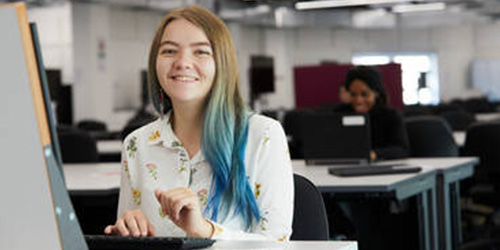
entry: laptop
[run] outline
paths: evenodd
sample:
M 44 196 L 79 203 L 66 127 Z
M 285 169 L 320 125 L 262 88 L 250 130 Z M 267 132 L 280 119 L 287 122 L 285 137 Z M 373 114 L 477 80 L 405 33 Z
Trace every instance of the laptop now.
M 304 158 L 307 165 L 348 165 L 367 164 L 370 160 L 371 141 L 370 134 L 370 125 L 369 116 L 362 114 L 328 113 L 315 113 L 305 115 L 301 122 Z
M 365 114 L 341 113 L 316 113 L 305 116 L 301 124 L 303 140 L 304 157 L 307 165 L 318 166 L 328 166 L 330 174 L 343 177 L 413 173 L 421 171 L 421 167 L 413 166 L 408 166 L 404 164 L 396 164 L 378 163 L 371 161 L 370 155 L 371 147 L 371 130 L 369 117 Z
M 189 249 L 207 247 L 213 244 L 215 240 L 183 237 L 149 237 L 139 238 L 108 236 L 84 236 L 81 230 L 67 191 L 62 171 L 62 164 L 58 147 L 54 118 L 49 103 L 48 89 L 35 25 L 28 24 L 26 7 L 24 3 L 4 4 L 0 8 L 0 33 L 9 35 L 0 41 L 0 111 L 2 115 L 0 149 L 2 153 L 3 172 L 0 176 L 0 194 L 4 205 L 0 214 L 0 249 L 20 250 L 29 249 L 52 249 L 75 250 L 102 249 L 165 249 Z

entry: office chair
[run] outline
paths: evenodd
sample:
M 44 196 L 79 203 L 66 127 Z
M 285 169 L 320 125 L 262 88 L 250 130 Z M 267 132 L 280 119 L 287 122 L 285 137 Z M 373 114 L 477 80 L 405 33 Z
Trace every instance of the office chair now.
M 410 148 L 410 155 L 413 157 L 455 157 L 459 155 L 458 147 L 453 137 L 452 131 L 446 121 L 442 118 L 434 116 L 421 116 L 417 117 L 405 118 L 405 126 L 409 140 Z
M 480 158 L 480 162 L 478 166 L 476 166 L 474 176 L 470 180 L 466 182 L 470 186 L 464 186 L 469 190 L 464 190 L 472 197 L 475 202 L 496 207 L 500 207 L 500 128 L 500 122 L 489 122 L 487 123 L 477 123 L 473 125 L 467 130 L 465 143 L 463 151 L 465 156 L 475 156 Z
M 135 115 L 135 116 L 130 119 L 122 130 L 120 135 L 122 142 L 126 137 L 127 135 L 139 128 L 159 118 L 155 115 L 147 111 L 146 108 L 141 108 Z
M 103 132 L 107 131 L 107 127 L 105 123 L 100 121 L 94 120 L 83 120 L 77 123 L 77 128 L 81 129 L 82 130 L 96 132 Z
M 314 184 L 304 177 L 294 174 L 295 196 L 293 226 L 292 224 L 293 232 L 291 236 L 291 240 L 329 240 L 329 234 L 328 221 L 325 207 L 321 193 L 316 188 Z
M 426 106 L 414 105 L 410 106 L 406 106 L 403 112 L 403 116 L 406 117 L 412 117 L 419 116 L 432 115 L 433 113 L 430 107 Z
M 95 140 L 88 132 L 69 127 L 63 128 L 58 127 L 58 134 L 61 151 L 62 159 L 64 163 L 73 163 L 94 162 L 98 162 L 98 156 L 97 145 Z
M 467 111 L 475 114 L 478 113 L 487 113 L 496 112 L 495 107 L 493 103 L 492 103 L 487 99 L 483 97 L 479 98 L 472 98 L 464 101 L 464 107 Z
M 453 131 L 465 131 L 472 123 L 476 122 L 475 116 L 465 111 L 447 111 L 449 112 L 444 112 L 439 115 L 444 118 L 449 124 L 451 127 Z
M 479 157 L 480 163 L 475 167 L 474 174 L 471 178 L 464 180 L 461 184 L 461 193 L 464 201 L 463 212 L 463 218 L 465 222 L 464 233 L 469 238 L 475 239 L 479 238 L 478 244 L 485 241 L 484 238 L 498 238 L 500 234 L 500 203 L 500 122 L 489 122 L 487 123 L 477 123 L 469 127 L 467 131 L 465 143 L 463 150 L 463 156 L 474 156 Z M 478 210 L 478 207 L 483 209 Z

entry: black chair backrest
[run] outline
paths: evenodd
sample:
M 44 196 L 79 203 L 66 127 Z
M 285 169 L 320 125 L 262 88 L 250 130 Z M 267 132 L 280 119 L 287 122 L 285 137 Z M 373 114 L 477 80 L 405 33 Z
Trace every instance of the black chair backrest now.
M 454 157 L 459 155 L 458 147 L 453 137 L 452 131 L 447 123 L 443 118 L 434 116 L 420 116 L 418 117 L 413 117 L 405 119 L 405 125 L 410 145 L 410 155 L 413 157 Z
M 82 130 L 89 131 L 96 131 L 103 132 L 107 131 L 107 127 L 106 124 L 100 121 L 92 120 L 83 120 L 77 123 L 77 127 Z
M 317 189 L 314 184 L 304 177 L 294 174 L 295 195 L 293 226 L 293 232 L 291 236 L 291 240 L 329 240 L 329 234 L 328 221 L 325 207 L 321 193 Z
M 450 112 L 445 112 L 440 114 L 440 116 L 444 118 L 449 124 L 451 127 L 453 131 L 465 131 L 470 125 L 476 121 L 475 116 L 465 111 L 448 111 Z
M 419 116 L 432 115 L 433 113 L 433 112 L 429 106 L 420 106 L 415 105 L 411 106 L 406 106 L 403 112 L 403 116 L 406 117 L 412 117 Z
M 62 159 L 64 163 L 73 163 L 94 162 L 98 162 L 99 158 L 97 148 L 97 144 L 94 138 L 87 132 L 82 130 L 65 128 L 66 129 L 58 129 L 58 134 L 61 151 Z
M 480 158 L 480 163 L 475 169 L 474 178 L 476 181 L 483 182 L 493 182 L 497 183 L 500 176 L 500 122 L 490 122 L 486 123 L 476 123 L 469 128 L 466 133 L 466 138 L 463 151 L 465 156 L 476 156 Z

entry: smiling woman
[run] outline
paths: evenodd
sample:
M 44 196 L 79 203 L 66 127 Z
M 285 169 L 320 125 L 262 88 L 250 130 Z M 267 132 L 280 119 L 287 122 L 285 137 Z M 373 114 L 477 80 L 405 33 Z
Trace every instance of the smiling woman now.
M 350 103 L 348 104 L 339 106 L 336 111 L 345 112 L 352 112 L 368 114 L 370 119 L 371 133 L 371 143 L 372 147 L 371 156 L 372 160 L 379 159 L 390 159 L 407 157 L 409 144 L 403 122 L 402 116 L 394 109 L 387 106 L 387 96 L 380 73 L 375 67 L 367 66 L 358 66 L 349 70 L 344 83 L 346 88 L 350 93 Z
M 160 118 L 130 134 L 124 141 L 122 180 L 120 192 L 118 219 L 115 224 L 107 227 L 104 233 L 126 236 L 145 236 L 149 235 L 207 237 L 230 239 L 261 239 L 288 240 L 291 234 L 294 189 L 291 162 L 283 129 L 277 121 L 249 112 L 241 97 L 238 80 L 238 68 L 234 47 L 228 30 L 224 23 L 212 13 L 202 7 L 191 6 L 176 9 L 167 14 L 158 27 L 152 43 L 149 58 L 148 80 L 152 101 Z

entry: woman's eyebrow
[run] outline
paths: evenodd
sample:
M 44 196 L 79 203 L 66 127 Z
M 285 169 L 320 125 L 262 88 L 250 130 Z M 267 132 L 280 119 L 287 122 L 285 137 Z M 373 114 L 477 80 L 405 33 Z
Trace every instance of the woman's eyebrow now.
M 200 41 L 202 42 L 195 42 L 190 44 L 189 43 L 190 47 L 195 47 L 206 46 L 211 48 L 211 44 L 210 43 L 205 41 Z M 165 40 L 160 43 L 160 47 L 166 45 L 171 45 L 177 47 L 181 46 L 177 43 L 173 41 L 169 40 Z
M 196 43 L 191 43 L 190 45 L 191 47 L 206 46 L 211 47 L 211 44 L 208 42 L 194 42 Z
M 160 44 L 160 47 L 164 45 L 170 45 L 178 47 L 180 45 L 175 42 L 168 40 L 164 40 L 166 41 L 162 41 Z

